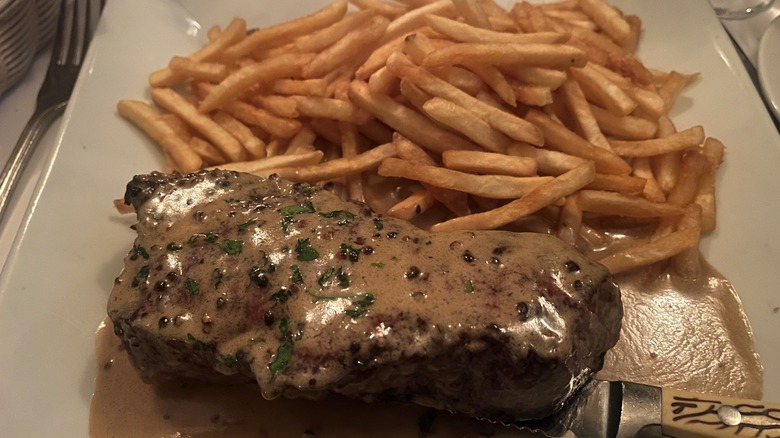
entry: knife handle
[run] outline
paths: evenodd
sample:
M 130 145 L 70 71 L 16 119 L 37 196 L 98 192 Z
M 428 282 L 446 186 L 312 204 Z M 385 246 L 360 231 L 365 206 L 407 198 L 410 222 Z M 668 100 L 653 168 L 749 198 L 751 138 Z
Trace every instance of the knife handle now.
M 664 388 L 662 394 L 662 431 L 664 435 L 679 438 L 744 437 L 770 438 L 780 436 L 780 404 L 754 400 L 698 394 Z

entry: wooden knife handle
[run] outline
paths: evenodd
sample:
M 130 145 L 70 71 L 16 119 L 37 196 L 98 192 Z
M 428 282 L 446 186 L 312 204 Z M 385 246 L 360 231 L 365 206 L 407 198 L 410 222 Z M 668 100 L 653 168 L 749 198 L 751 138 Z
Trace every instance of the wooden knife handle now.
M 745 437 L 767 438 L 780 436 L 780 404 L 761 401 L 690 393 L 664 388 L 662 394 L 662 434 L 676 438 Z

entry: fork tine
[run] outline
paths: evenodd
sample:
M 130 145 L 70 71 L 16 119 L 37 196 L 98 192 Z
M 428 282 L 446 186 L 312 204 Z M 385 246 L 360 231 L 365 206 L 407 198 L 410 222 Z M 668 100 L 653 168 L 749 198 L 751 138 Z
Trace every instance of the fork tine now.
M 76 39 L 72 42 L 73 54 L 70 58 L 70 63 L 73 65 L 79 65 L 83 59 L 85 50 L 84 43 L 87 38 L 87 28 L 88 24 L 87 20 L 88 6 L 87 0 L 76 0 L 75 9 L 75 28 L 73 31 Z
M 56 63 L 59 65 L 66 65 L 70 51 L 72 31 L 74 15 L 73 0 L 62 0 L 60 8 L 60 16 L 58 20 L 58 25 L 53 48 L 56 54 Z

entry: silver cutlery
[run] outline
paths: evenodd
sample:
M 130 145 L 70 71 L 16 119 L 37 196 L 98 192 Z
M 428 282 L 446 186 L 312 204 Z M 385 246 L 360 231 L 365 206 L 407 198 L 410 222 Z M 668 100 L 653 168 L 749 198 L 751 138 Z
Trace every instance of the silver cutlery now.
M 36 108 L 21 134 L 5 167 L 0 175 L 0 224 L 4 220 L 15 188 L 32 152 L 54 120 L 61 116 L 69 100 L 98 21 L 102 7 L 101 0 L 61 0 L 60 13 L 49 66 L 43 83 L 37 97 Z

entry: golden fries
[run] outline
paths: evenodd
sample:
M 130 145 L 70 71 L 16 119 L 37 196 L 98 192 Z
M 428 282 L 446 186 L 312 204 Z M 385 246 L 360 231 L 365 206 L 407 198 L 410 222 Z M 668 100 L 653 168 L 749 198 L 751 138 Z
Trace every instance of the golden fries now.
M 634 55 L 641 32 L 641 20 L 600 0 L 567 0 L 539 5 L 523 2 L 506 9 L 493 0 L 352 0 L 353 12 L 345 0 L 337 0 L 316 12 L 287 22 L 248 31 L 246 21 L 236 18 L 223 28 L 211 27 L 205 47 L 189 55 L 172 57 L 168 65 L 149 75 L 152 100 L 163 112 L 141 101 L 120 100 L 116 110 L 159 144 L 169 171 L 187 172 L 217 167 L 267 176 L 273 174 L 299 182 L 336 184 L 344 198 L 365 202 L 387 214 L 415 222 L 434 231 L 502 228 L 553 233 L 619 273 L 669 259 L 682 276 L 698 275 L 698 235 L 715 230 L 715 174 L 723 159 L 724 147 L 697 125 L 678 131 L 669 117 L 670 109 L 697 75 L 648 68 Z M 619 252 L 609 244 L 612 226 L 645 227 L 650 237 L 620 244 Z M 384 187 L 398 187 L 399 198 L 379 199 Z

